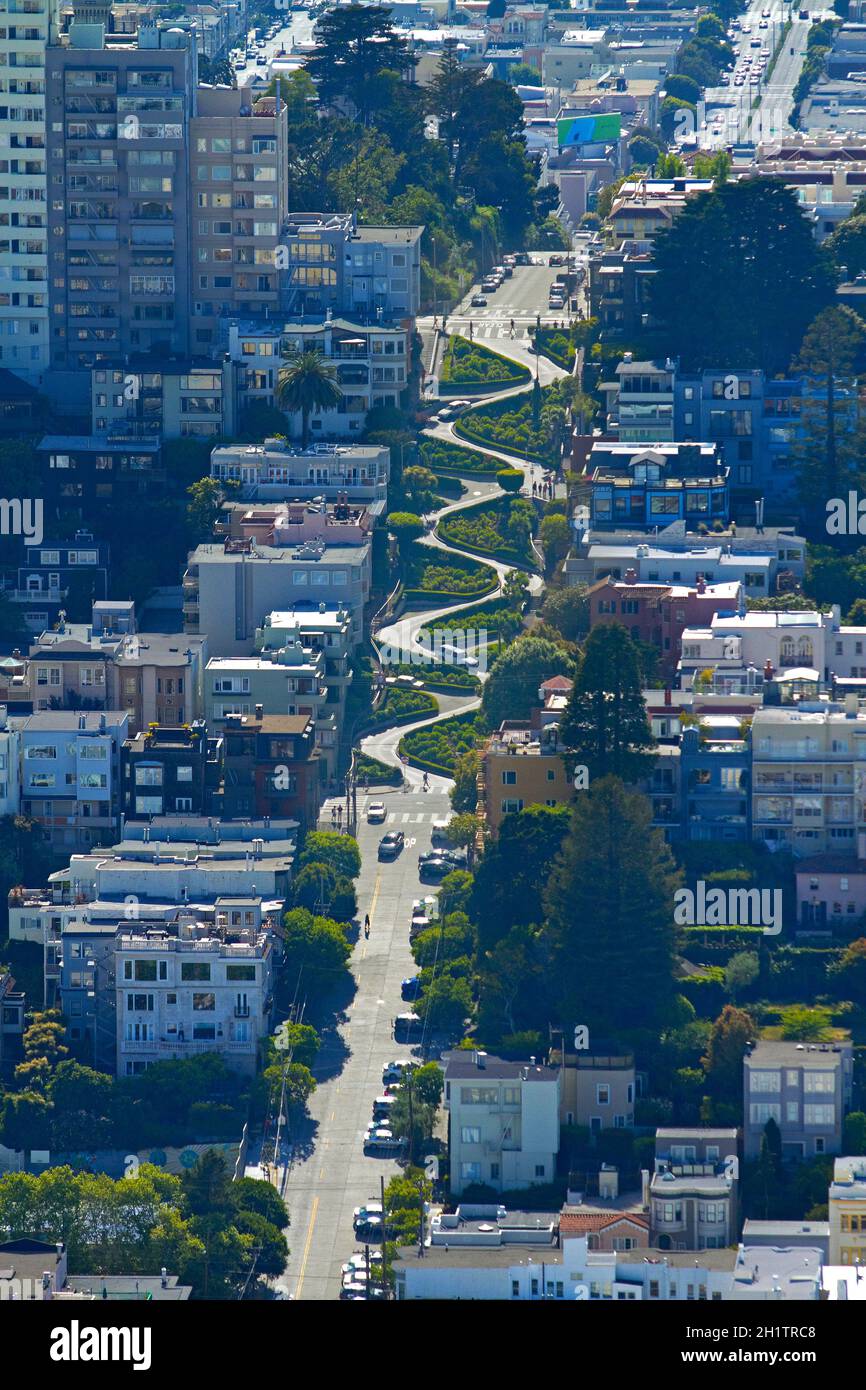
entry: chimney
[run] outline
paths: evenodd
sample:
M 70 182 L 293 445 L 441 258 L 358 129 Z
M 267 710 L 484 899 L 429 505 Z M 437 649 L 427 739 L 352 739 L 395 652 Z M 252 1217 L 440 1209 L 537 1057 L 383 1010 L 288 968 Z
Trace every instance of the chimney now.
M 696 590 L 697 594 L 702 595 L 706 593 L 706 581 L 704 575 L 700 574 L 697 578 L 696 585 Z
M 480 1051 L 475 1051 L 475 1061 L 477 1068 L 481 1070 L 485 1069 L 487 1056 L 486 1052 Z
M 773 678 L 775 669 L 770 659 L 767 659 L 764 666 L 763 674 L 765 682 L 770 682 Z
M 255 718 L 258 720 L 262 720 L 264 711 L 263 710 L 263 704 L 257 703 L 255 706 Z
M 650 1175 L 648 1169 L 642 1169 L 640 1173 L 641 1181 L 641 1204 L 644 1209 L 648 1209 L 650 1202 Z
M 43 1271 L 42 1276 L 42 1296 L 43 1300 L 50 1300 L 52 1296 L 52 1277 L 50 1271 Z
M 856 693 L 847 693 L 844 701 L 845 709 L 845 715 L 846 719 L 856 719 L 858 714 L 858 697 Z
M 160 1271 L 161 1287 L 164 1289 L 168 1287 L 168 1275 L 167 1268 L 163 1266 Z

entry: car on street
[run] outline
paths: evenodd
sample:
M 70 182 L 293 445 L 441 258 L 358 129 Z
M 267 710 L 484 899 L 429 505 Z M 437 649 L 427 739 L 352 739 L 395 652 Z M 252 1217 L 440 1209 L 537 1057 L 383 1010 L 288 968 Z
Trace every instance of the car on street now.
M 424 882 L 441 883 L 448 873 L 452 872 L 455 866 L 448 860 L 442 856 L 419 863 L 419 878 Z
M 387 1126 L 373 1124 L 365 1130 L 364 1147 L 365 1151 L 384 1155 L 397 1152 L 403 1147 L 404 1141 L 393 1134 Z
M 487 307 L 488 301 L 484 294 L 480 293 L 475 293 L 470 300 L 470 306 L 474 308 L 482 308 Z
M 359 1281 L 343 1283 L 339 1296 L 341 1300 L 348 1301 L 366 1301 L 366 1284 Z
M 386 819 L 387 814 L 384 802 L 372 802 L 367 806 L 366 816 L 368 824 L 376 824 L 383 823 Z
M 403 979 L 401 983 L 401 995 L 402 999 L 408 1002 L 413 1002 L 418 999 L 422 988 L 420 975 L 414 975 Z
M 396 1103 L 397 1099 L 395 1095 L 384 1093 L 374 1099 L 372 1113 L 374 1122 L 387 1124 L 390 1115 Z
M 416 1068 L 418 1064 L 408 1059 L 404 1060 L 401 1059 L 388 1062 L 383 1069 L 383 1084 L 387 1085 L 396 1084 L 400 1082 L 407 1071 Z
M 370 1218 L 374 1218 L 381 1221 L 383 1213 L 383 1206 L 381 1200 L 373 1199 L 369 1199 L 366 1203 L 354 1209 L 353 1214 L 353 1221 L 366 1220 Z
M 563 256 L 557 253 L 550 255 L 548 263 L 550 267 L 561 267 L 564 263 Z
M 405 837 L 403 831 L 393 831 L 387 833 L 379 843 L 378 852 L 378 860 L 395 860 L 404 847 Z
M 421 1019 L 416 1013 L 407 1011 L 397 1015 L 394 1021 L 394 1039 L 399 1042 L 420 1041 Z

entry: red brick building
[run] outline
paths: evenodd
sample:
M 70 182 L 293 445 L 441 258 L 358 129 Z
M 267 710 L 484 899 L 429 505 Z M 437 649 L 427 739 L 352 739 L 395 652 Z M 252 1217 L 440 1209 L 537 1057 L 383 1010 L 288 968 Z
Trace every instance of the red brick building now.
M 658 647 L 662 675 L 666 678 L 673 675 L 680 657 L 682 632 L 688 627 L 707 627 L 715 613 L 736 611 L 740 597 L 739 582 L 708 584 L 701 578 L 694 587 L 637 581 L 635 570 L 627 570 L 623 580 L 602 579 L 588 589 L 591 628 L 598 622 L 620 623 L 634 639 Z

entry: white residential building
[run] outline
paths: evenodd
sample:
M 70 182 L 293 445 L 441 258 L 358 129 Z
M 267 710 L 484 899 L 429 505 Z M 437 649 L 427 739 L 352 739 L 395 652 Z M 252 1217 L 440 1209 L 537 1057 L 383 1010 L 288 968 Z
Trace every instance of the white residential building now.
M 847 1266 L 866 1263 L 866 1155 L 835 1158 L 833 1176 L 829 1191 L 828 1213 L 830 1233 L 829 1242 L 829 1264 Z
M 40 385 L 49 359 L 47 220 L 48 183 L 46 170 L 45 51 L 50 40 L 57 41 L 58 0 L 2 0 L 3 24 L 0 30 L 0 280 L 0 366 L 9 369 L 36 387 Z
M 547 1183 L 554 1179 L 559 1140 L 560 1071 L 534 1064 L 506 1061 L 481 1052 L 457 1051 L 450 1053 L 445 1071 L 445 1106 L 449 1113 L 450 1191 L 459 1193 L 472 1184 L 481 1183 L 502 1192 Z
M 271 932 L 248 928 L 222 932 L 191 917 L 179 924 L 177 936 L 133 927 L 117 935 L 114 956 L 118 1075 L 135 1075 L 154 1061 L 179 1059 L 203 1052 L 219 1052 L 231 1067 L 253 1074 L 259 1042 L 270 1032 L 273 982 L 273 940 Z

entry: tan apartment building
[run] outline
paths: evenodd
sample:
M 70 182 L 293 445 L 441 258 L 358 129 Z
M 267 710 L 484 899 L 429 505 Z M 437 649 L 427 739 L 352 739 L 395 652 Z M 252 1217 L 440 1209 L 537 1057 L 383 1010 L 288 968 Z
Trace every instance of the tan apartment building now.
M 190 121 L 192 297 L 191 347 L 197 353 L 218 342 L 220 319 L 231 313 L 263 318 L 278 309 L 280 276 L 276 255 L 287 213 L 285 174 L 287 115 L 279 96 L 252 98 L 248 89 L 199 87 L 195 114 Z
M 850 1156 L 835 1159 L 833 1177 L 829 1190 L 828 1214 L 829 1218 L 829 1265 L 852 1265 L 866 1263 L 866 1156 Z
M 564 1057 L 561 1049 L 550 1050 L 550 1064 L 561 1069 L 560 1099 L 560 1123 L 588 1128 L 593 1134 L 605 1129 L 633 1127 L 636 1084 L 634 1056 L 631 1050 L 614 1043 L 604 1043 L 586 1051 L 566 1051 Z
M 481 755 L 481 769 L 479 775 L 479 801 L 484 811 L 487 828 L 495 836 L 505 815 L 536 805 L 555 807 L 569 804 L 573 794 L 573 784 L 558 746 L 554 730 L 536 730 L 526 721 L 504 721 L 487 743 Z
M 137 633 L 124 639 L 108 668 L 110 707 L 122 709 L 128 714 L 130 732 L 144 732 L 150 724 L 180 726 L 191 723 L 202 716 L 204 707 L 204 672 L 208 658 L 208 639 L 204 635 Z

